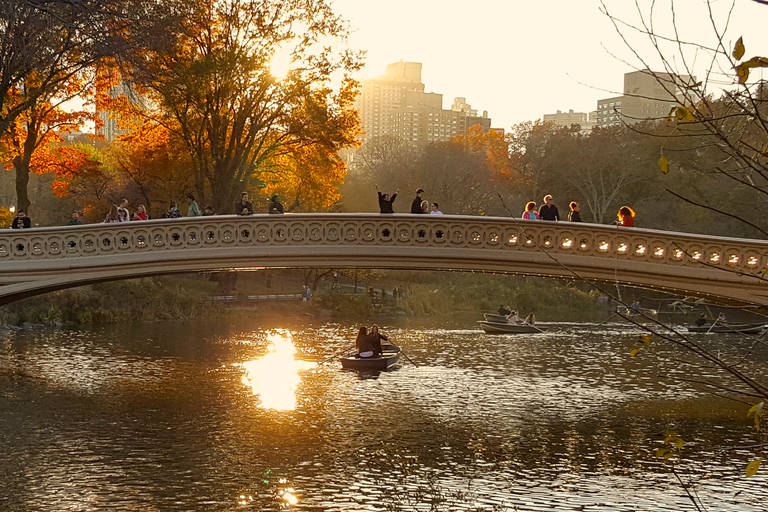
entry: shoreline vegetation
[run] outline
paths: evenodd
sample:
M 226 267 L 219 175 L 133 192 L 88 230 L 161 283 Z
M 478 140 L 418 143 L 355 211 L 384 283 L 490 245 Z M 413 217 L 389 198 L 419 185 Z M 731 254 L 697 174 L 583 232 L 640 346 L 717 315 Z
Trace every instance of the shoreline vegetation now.
M 354 320 L 364 318 L 393 316 L 406 317 L 448 315 L 458 313 L 494 312 L 502 302 L 523 312 L 534 312 L 539 319 L 562 321 L 592 319 L 606 307 L 599 301 L 597 292 L 577 283 L 518 276 L 394 271 L 368 275 L 354 287 L 351 276 L 343 275 L 340 284 L 334 287 L 331 278 L 319 281 L 311 301 L 248 301 L 249 294 L 296 294 L 301 292 L 303 281 L 302 273 L 295 271 L 269 271 L 270 275 L 248 272 L 238 274 L 237 291 L 222 291 L 222 284 L 208 274 L 150 277 L 103 283 L 53 292 L 0 307 L 0 329 L 89 326 L 141 322 L 264 315 L 306 316 L 331 320 Z M 393 286 L 402 286 L 406 291 L 404 297 L 392 297 Z M 225 303 L 211 299 L 223 295 L 237 298 Z M 368 293 L 370 286 L 375 289 L 378 298 L 373 302 Z M 381 299 L 382 286 L 388 293 Z

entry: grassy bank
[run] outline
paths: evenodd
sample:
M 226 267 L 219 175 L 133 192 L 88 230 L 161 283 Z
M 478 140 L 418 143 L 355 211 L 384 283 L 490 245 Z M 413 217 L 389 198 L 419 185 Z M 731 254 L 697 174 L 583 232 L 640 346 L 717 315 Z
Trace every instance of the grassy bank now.
M 533 311 L 539 319 L 556 320 L 579 320 L 600 309 L 595 292 L 576 284 L 544 279 L 494 275 L 426 272 L 390 272 L 377 275 L 375 279 L 360 286 L 356 294 L 351 286 L 332 290 L 329 282 L 322 282 L 310 303 L 292 302 L 239 303 L 228 305 L 210 302 L 209 297 L 220 293 L 216 283 L 194 275 L 133 279 L 64 290 L 28 299 L 0 308 L 0 325 L 22 326 L 26 324 L 61 325 L 98 325 L 118 323 L 176 320 L 252 315 L 255 311 L 351 320 L 381 315 L 426 316 L 496 309 L 502 303 L 518 308 L 523 315 Z M 271 284 L 264 286 L 262 276 L 240 277 L 237 290 L 242 294 L 277 293 L 294 293 L 301 289 L 301 275 L 286 273 L 275 276 Z M 390 291 L 384 301 L 374 304 L 365 291 L 370 286 L 391 290 L 396 285 L 404 286 L 406 293 L 404 297 L 393 298 Z

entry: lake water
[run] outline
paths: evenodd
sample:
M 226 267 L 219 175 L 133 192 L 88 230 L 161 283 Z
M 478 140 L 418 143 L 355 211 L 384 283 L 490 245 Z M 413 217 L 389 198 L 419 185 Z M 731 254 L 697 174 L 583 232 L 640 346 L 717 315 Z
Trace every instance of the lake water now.
M 89 330 L 19 331 L 0 335 L 0 511 L 114 510 L 171 511 L 287 510 L 658 511 L 696 510 L 672 469 L 711 512 L 768 510 L 766 469 L 748 480 L 742 474 L 753 453 L 728 448 L 762 441 L 746 417 L 747 405 L 718 398 L 680 380 L 707 377 L 682 354 L 654 340 L 637 358 L 629 355 L 643 332 L 631 325 L 554 324 L 542 335 L 487 336 L 470 321 L 382 322 L 384 329 L 416 364 L 403 360 L 396 370 L 368 376 L 342 370 L 336 356 L 354 339 L 356 325 L 272 320 L 268 321 L 148 324 Z M 680 460 L 656 458 L 665 431 L 673 431 L 686 441 Z M 750 356 L 751 371 L 768 375 L 768 351 L 760 343 Z M 727 352 L 748 342 L 738 337 L 710 335 L 706 342 Z

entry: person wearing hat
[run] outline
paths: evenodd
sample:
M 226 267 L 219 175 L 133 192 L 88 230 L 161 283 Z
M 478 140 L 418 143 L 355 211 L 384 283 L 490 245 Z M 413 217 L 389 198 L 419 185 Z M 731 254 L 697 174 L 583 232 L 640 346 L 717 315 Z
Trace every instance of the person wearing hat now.
M 268 210 L 268 214 L 284 214 L 284 207 L 281 202 L 278 194 L 274 193 L 270 199 Z
M 553 199 L 551 195 L 547 194 L 544 198 L 544 204 L 540 207 L 539 212 L 539 217 L 541 220 L 558 221 L 560 220 L 560 217 L 558 209 L 553 203 Z

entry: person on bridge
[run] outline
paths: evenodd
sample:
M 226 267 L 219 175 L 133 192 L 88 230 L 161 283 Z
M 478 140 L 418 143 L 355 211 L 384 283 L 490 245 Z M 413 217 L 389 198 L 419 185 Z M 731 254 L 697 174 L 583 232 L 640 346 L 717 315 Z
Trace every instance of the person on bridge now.
M 12 229 L 23 229 L 31 227 L 31 220 L 26 214 L 25 210 L 18 210 L 16 216 L 13 220 L 11 226 Z
M 202 211 L 197 203 L 193 194 L 187 194 L 186 198 L 188 202 L 188 210 L 187 217 L 193 217 L 202 216 Z
M 376 188 L 378 196 L 378 200 L 380 209 L 380 213 L 385 214 L 390 214 L 394 213 L 393 204 L 399 192 L 399 188 L 390 198 L 389 194 L 381 194 L 378 184 L 374 184 Z
M 274 193 L 271 197 L 269 202 L 268 211 L 269 214 L 284 214 L 284 207 L 280 200 L 278 193 Z
M 179 218 L 183 217 L 183 216 L 181 212 L 177 206 L 175 201 L 170 201 L 169 204 L 169 209 L 164 216 L 166 218 Z
M 554 205 L 552 196 L 548 194 L 544 198 L 544 203 L 539 209 L 539 216 L 540 220 L 559 221 L 560 219 L 558 208 Z
M 438 203 L 435 202 L 431 204 L 431 209 L 430 214 L 433 215 L 443 215 L 443 212 L 439 210 L 439 208 Z
M 136 221 L 139 220 L 148 220 L 149 218 L 148 214 L 146 212 L 146 207 L 143 205 L 139 205 L 136 211 L 133 216 L 132 220 Z
M 119 209 L 117 205 L 112 205 L 112 206 L 103 223 L 116 223 L 120 222 L 120 218 Z
M 244 190 L 241 194 L 240 200 L 235 203 L 234 209 L 234 213 L 238 215 L 252 215 L 254 212 L 253 208 L 253 204 L 249 200 L 248 192 Z
M 131 217 L 128 207 L 129 202 L 128 202 L 127 198 L 123 198 L 118 208 L 118 218 L 120 222 L 129 221 Z
M 424 195 L 425 191 L 421 188 L 416 190 L 416 196 L 412 202 L 411 209 L 410 213 L 415 214 L 419 214 L 426 213 L 422 209 L 421 205 L 424 199 Z
M 67 221 L 66 225 L 70 226 L 75 225 L 83 225 L 84 223 L 82 219 L 80 219 L 78 211 L 73 211 L 71 217 L 72 218 Z
M 204 208 L 202 216 L 211 216 L 215 215 L 213 208 L 211 205 L 208 205 Z
M 525 210 L 522 216 L 523 219 L 535 220 L 539 220 L 539 215 L 536 211 L 536 201 L 529 201 L 525 206 Z
M 626 227 L 634 227 L 635 223 L 634 224 L 635 212 L 630 207 L 626 206 L 622 206 L 619 210 L 617 214 L 618 221 L 618 225 Z
M 425 200 L 423 200 L 420 206 L 422 215 L 423 214 L 429 214 L 429 202 Z
M 572 201 L 569 205 L 570 210 L 568 218 L 569 222 L 582 222 L 580 215 L 580 206 L 578 202 Z

